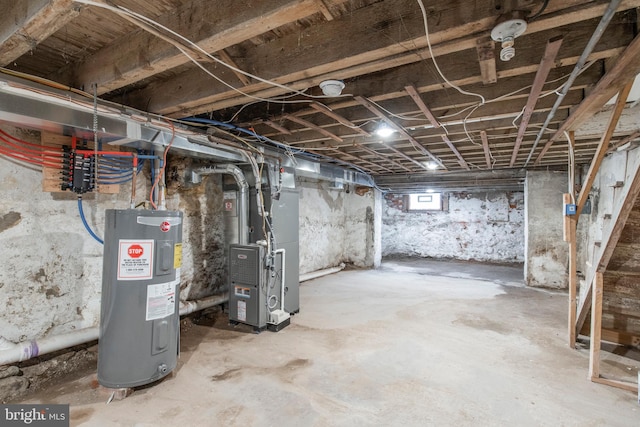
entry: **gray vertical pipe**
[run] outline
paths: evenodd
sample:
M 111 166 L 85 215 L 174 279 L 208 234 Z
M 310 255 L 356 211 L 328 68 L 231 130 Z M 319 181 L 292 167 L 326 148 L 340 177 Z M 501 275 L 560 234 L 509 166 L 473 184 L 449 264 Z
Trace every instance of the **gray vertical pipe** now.
M 192 182 L 199 183 L 201 175 L 216 174 L 229 174 L 233 176 L 237 183 L 239 188 L 238 217 L 238 236 L 239 244 L 244 245 L 248 244 L 248 236 L 249 232 L 248 223 L 249 195 L 248 189 L 249 187 L 243 172 L 240 168 L 232 164 L 225 164 L 211 167 L 205 167 L 192 171 Z
M 543 135 L 573 83 L 580 73 L 586 62 L 611 20 L 622 0 L 612 0 L 591 37 L 588 43 L 580 57 L 567 81 L 563 86 L 562 90 L 542 127 L 539 132 L 523 167 L 526 167 L 531 159 Z

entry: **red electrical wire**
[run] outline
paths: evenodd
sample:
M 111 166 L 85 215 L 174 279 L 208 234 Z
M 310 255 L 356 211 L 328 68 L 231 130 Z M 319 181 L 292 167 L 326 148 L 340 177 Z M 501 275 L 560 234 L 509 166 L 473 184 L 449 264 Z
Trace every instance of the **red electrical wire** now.
M 163 155 L 163 165 L 160 172 L 156 178 L 151 188 L 149 196 L 149 201 L 153 208 L 157 210 L 157 207 L 153 200 L 153 192 L 155 188 L 164 174 L 166 166 L 166 161 L 167 153 L 173 143 L 175 139 L 175 127 L 172 122 L 167 120 L 167 121 L 171 127 L 172 132 L 172 136 L 170 142 L 165 149 Z M 159 197 L 163 197 L 160 194 Z

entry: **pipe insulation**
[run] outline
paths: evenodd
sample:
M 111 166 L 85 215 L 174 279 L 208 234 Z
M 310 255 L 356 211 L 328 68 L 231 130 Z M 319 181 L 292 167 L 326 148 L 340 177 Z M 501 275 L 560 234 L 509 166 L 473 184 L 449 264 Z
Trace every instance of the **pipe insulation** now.
M 217 174 L 229 174 L 233 176 L 239 188 L 238 219 L 238 228 L 239 244 L 244 245 L 248 243 L 249 230 L 248 221 L 249 199 L 249 187 L 243 172 L 238 166 L 231 164 L 224 164 L 211 167 L 205 167 L 197 169 L 191 172 L 191 182 L 200 184 L 202 175 Z
M 99 339 L 99 327 L 92 327 L 74 331 L 64 334 L 16 344 L 10 343 L 3 339 L 0 345 L 0 366 L 25 361 L 36 357 L 65 349 Z M 228 294 L 222 295 L 216 295 L 197 300 L 184 301 L 180 303 L 179 315 L 182 316 L 228 302 Z

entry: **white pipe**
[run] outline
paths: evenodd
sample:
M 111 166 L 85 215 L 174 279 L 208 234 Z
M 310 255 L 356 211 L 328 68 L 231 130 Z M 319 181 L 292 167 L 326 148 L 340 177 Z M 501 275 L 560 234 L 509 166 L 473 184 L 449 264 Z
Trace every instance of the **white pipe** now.
M 11 343 L 11 347 L 0 349 L 0 366 L 24 361 L 32 358 L 96 340 L 99 338 L 99 327 L 92 327 L 71 332 L 65 334 L 48 337 L 38 340 L 33 340 L 16 344 Z M 197 300 L 186 301 L 180 305 L 179 314 L 181 316 L 185 315 L 217 305 L 224 303 L 228 301 L 228 294 L 217 295 Z
M 281 263 L 282 267 L 281 284 L 280 305 L 280 309 L 284 311 L 284 296 L 285 290 L 284 292 L 285 286 L 285 268 L 286 250 L 283 248 L 279 249 L 278 248 L 275 252 L 276 254 L 281 253 L 282 255 L 281 259 L 282 259 Z
M 299 276 L 299 282 L 302 282 L 310 280 L 321 277 L 341 271 L 345 268 L 345 264 L 341 263 L 339 266 L 321 270 L 319 270 L 312 272 L 303 274 Z
M 179 315 L 181 316 L 190 314 L 196 311 L 202 310 L 217 305 L 222 304 L 228 301 L 228 294 L 221 295 L 216 295 L 197 300 L 191 300 L 180 303 Z

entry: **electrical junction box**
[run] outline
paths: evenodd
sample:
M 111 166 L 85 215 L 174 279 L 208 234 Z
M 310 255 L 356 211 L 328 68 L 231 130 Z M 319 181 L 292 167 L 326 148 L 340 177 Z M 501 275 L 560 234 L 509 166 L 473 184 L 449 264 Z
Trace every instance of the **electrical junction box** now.
M 140 386 L 156 381 L 168 374 L 176 367 L 179 353 L 179 291 L 182 250 L 182 230 L 183 216 L 181 212 L 140 210 L 129 209 L 125 210 L 107 210 L 105 227 L 98 369 L 98 380 L 101 385 L 111 388 L 124 388 Z
M 577 209 L 575 204 L 565 204 L 565 210 L 564 214 L 568 216 L 575 215 L 576 215 L 576 211 Z

